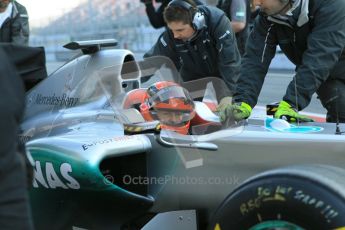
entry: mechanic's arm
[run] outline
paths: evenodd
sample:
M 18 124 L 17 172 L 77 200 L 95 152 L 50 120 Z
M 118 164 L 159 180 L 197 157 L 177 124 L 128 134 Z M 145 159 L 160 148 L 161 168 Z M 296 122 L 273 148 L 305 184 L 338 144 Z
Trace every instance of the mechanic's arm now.
M 216 47 L 218 51 L 218 66 L 220 74 L 223 79 L 232 93 L 235 89 L 235 84 L 238 78 L 238 74 L 241 61 L 239 52 L 237 46 L 235 35 L 231 28 L 229 19 L 224 15 L 219 19 L 221 20 L 217 24 L 216 28 L 211 32 L 211 36 L 214 36 L 214 40 L 216 44 Z
M 232 1 L 229 11 L 230 9 L 231 21 L 231 25 L 234 32 L 237 33 L 241 31 L 245 28 L 246 24 L 246 17 L 247 19 L 246 10 L 246 6 L 247 8 L 246 1 L 244 0 L 232 0 Z
M 13 20 L 11 31 L 12 35 L 12 43 L 18 44 L 21 45 L 28 45 L 29 41 L 29 28 L 28 15 L 26 9 L 24 9 L 23 12 L 19 13 Z
M 165 26 L 166 24 L 163 17 L 163 12 L 168 3 L 168 1 L 163 1 L 158 9 L 156 10 L 153 5 L 152 0 L 142 0 L 142 2 L 144 2 L 146 6 L 146 12 L 149 20 L 152 26 L 157 29 Z
M 264 17 L 260 15 L 256 20 L 253 28 L 247 41 L 246 49 L 246 53 L 242 59 L 239 77 L 236 87 L 236 91 L 234 97 L 234 102 L 245 102 L 253 108 L 256 104 L 259 95 L 266 75 L 271 61 L 275 54 L 277 42 L 274 33 L 274 26 Z
M 314 26 L 307 39 L 308 47 L 303 55 L 302 64 L 298 69 L 293 81 L 290 82 L 283 100 L 288 102 L 291 105 L 300 110 L 304 109 L 310 102 L 312 96 L 323 82 L 326 81 L 331 71 L 338 61 L 344 48 L 345 40 L 345 1 L 327 1 L 322 3 L 314 17 Z M 298 102 L 296 103 L 295 79 L 298 96 Z

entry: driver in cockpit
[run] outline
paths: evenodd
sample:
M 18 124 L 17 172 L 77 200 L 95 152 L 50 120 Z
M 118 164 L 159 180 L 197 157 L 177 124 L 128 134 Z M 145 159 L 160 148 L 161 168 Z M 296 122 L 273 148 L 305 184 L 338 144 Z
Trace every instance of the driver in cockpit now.
M 159 120 L 161 128 L 183 134 L 188 134 L 191 122 L 195 115 L 195 105 L 193 100 L 188 91 L 176 83 L 167 81 L 163 81 L 155 83 L 146 89 L 136 89 L 129 92 L 124 101 L 123 108 L 127 109 L 130 108 L 136 108 L 142 115 L 146 121 Z

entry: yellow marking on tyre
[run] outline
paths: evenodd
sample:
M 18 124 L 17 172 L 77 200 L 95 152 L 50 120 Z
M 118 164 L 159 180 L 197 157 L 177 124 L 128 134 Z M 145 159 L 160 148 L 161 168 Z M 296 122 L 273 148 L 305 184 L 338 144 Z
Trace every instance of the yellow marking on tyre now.
M 215 230 L 221 230 L 220 225 L 217 223 L 214 229 Z
M 262 219 L 260 214 L 258 212 L 257 215 L 259 222 L 262 222 Z

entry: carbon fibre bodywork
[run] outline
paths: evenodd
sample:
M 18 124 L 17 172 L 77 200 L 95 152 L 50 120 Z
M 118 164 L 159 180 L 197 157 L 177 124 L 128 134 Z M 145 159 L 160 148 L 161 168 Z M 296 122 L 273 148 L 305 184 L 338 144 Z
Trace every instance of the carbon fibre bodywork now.
M 134 123 L 144 121 L 135 109 L 123 110 L 120 106 L 124 95 L 131 89 L 143 87 L 140 80 L 146 76 L 167 80 L 176 79 L 176 70 L 160 59 L 154 59 L 150 61 L 136 62 L 132 53 L 126 50 L 108 49 L 77 57 L 64 65 L 27 94 L 27 107 L 26 114 L 22 127 L 23 133 L 21 137 L 35 161 L 35 176 L 31 196 L 35 224 L 38 229 L 67 229 L 74 226 L 90 229 L 118 229 L 128 223 L 134 223 L 138 218 L 152 214 L 178 210 L 196 209 L 203 221 L 208 222 L 211 215 L 228 194 L 249 177 L 270 169 L 299 164 L 324 164 L 344 168 L 345 135 L 335 135 L 335 124 L 325 123 L 305 123 L 304 127 L 318 127 L 317 131 L 301 133 L 294 131 L 283 122 L 271 127 L 263 113 L 255 113 L 248 121 L 220 129 L 211 125 L 206 127 L 217 128 L 212 131 L 195 132 L 191 135 L 184 135 L 163 131 L 158 133 L 151 129 L 149 123 L 141 123 L 144 132 L 130 135 L 125 134 L 126 123 Z M 214 85 L 222 85 L 218 79 L 209 78 L 184 85 L 196 99 L 205 94 L 205 86 L 214 80 Z M 206 110 L 197 108 L 198 116 L 205 117 Z M 340 129 L 345 131 L 345 125 L 340 123 Z M 223 91 L 216 87 L 216 93 Z

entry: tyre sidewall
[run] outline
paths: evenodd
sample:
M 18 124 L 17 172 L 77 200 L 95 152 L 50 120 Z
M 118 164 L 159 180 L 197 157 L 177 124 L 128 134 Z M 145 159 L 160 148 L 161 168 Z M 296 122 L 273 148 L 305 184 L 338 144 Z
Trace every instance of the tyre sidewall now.
M 215 214 L 211 225 L 212 229 L 218 223 L 221 229 L 248 229 L 261 222 L 269 220 L 276 220 L 287 221 L 306 229 L 333 229 L 341 226 L 345 226 L 345 218 L 341 218 L 345 207 L 344 201 L 337 193 L 322 185 L 314 181 L 293 176 L 271 176 L 266 178 L 261 178 L 241 186 L 227 197 L 217 210 Z

